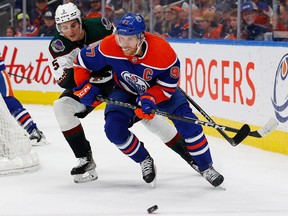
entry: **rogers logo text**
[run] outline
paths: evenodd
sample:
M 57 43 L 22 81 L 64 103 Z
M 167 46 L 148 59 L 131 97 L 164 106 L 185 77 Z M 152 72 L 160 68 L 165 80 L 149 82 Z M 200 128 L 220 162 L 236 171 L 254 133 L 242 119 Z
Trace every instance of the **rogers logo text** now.
M 276 73 L 274 82 L 273 95 L 271 99 L 275 110 L 275 115 L 279 122 L 283 123 L 287 121 L 288 119 L 288 80 L 287 76 L 288 72 L 288 54 L 286 54 L 281 60 L 276 71 Z

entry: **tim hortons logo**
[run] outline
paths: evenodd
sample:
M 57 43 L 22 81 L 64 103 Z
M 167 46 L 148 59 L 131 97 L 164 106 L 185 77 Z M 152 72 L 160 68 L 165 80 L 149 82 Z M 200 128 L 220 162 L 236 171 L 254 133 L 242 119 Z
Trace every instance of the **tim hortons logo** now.
M 10 51 L 8 47 L 9 46 L 4 46 L 4 48 L 2 52 L 3 59 L 4 59 L 7 70 L 8 73 L 13 74 L 9 77 L 16 83 L 25 83 L 31 84 L 31 80 L 34 80 L 39 83 L 46 85 L 49 83 L 57 84 L 54 78 L 50 69 L 49 64 L 48 58 L 45 58 L 42 52 L 40 52 L 37 58 L 33 61 L 28 62 L 30 61 L 25 62 L 25 65 L 17 62 L 19 62 L 19 57 L 18 48 L 14 47 L 11 52 L 11 48 L 10 46 Z M 20 61 L 23 62 L 23 60 Z
M 287 54 L 285 55 L 284 55 L 280 61 L 280 62 L 276 71 L 273 89 L 273 94 L 271 99 L 275 112 L 276 117 L 279 121 L 279 122 L 283 123 L 288 121 L 288 54 Z

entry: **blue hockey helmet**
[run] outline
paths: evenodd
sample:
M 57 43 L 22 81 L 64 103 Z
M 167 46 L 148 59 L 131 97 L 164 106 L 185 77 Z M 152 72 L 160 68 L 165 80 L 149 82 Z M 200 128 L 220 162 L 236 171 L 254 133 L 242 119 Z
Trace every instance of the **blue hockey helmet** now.
M 144 18 L 139 14 L 127 13 L 128 14 L 124 15 L 116 26 L 116 33 L 120 35 L 127 35 L 125 36 L 137 35 L 138 38 L 146 29 Z

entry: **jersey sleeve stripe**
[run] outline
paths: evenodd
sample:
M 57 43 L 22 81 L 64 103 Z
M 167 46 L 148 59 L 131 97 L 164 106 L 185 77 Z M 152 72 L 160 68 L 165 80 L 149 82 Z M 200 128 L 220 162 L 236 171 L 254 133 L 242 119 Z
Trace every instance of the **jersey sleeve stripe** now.
M 171 64 L 166 67 L 156 67 L 149 64 L 141 63 L 140 64 L 146 67 L 147 67 L 158 70 L 165 70 L 171 68 L 177 61 L 177 55 L 175 59 Z
M 82 57 L 80 52 L 77 56 L 76 61 L 77 59 L 76 64 L 80 65 L 80 66 L 85 68 L 86 69 L 87 69 L 85 64 L 84 63 Z
M 161 86 L 169 88 L 176 88 L 177 87 L 177 83 L 169 83 L 159 80 L 155 81 Z

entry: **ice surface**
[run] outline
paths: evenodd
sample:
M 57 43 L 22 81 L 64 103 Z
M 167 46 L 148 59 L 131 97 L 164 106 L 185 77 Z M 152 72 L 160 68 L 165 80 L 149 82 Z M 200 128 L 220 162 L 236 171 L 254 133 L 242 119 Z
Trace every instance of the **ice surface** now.
M 224 140 L 208 137 L 214 162 L 214 167 L 225 176 L 225 180 L 221 187 L 217 188 L 213 187 L 190 167 L 177 155 L 165 146 L 157 137 L 146 130 L 141 123 L 137 123 L 132 129 L 145 144 L 151 155 L 154 159 L 157 167 L 157 186 L 154 190 L 142 180 L 140 166 L 124 155 L 112 144 L 106 139 L 103 128 L 104 123 L 103 116 L 103 111 L 95 111 L 83 120 L 83 126 L 86 130 L 86 137 L 90 140 L 95 160 L 97 164 L 98 180 L 89 183 L 75 184 L 70 174 L 71 168 L 77 163 L 70 148 L 63 138 L 53 113 L 52 106 L 25 105 L 36 122 L 51 144 L 34 148 L 38 153 L 41 165 L 40 169 L 34 172 L 15 176 L 8 176 L 0 177 L 0 216 L 11 216 L 92 216 L 96 215 L 103 216 L 117 215 L 130 216 L 147 215 L 147 208 L 157 204 L 159 208 L 153 215 L 185 216 L 192 215 L 209 216 L 288 216 L 288 156 L 276 154 L 240 144 L 235 148 Z

